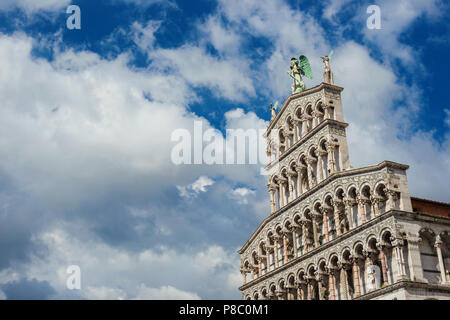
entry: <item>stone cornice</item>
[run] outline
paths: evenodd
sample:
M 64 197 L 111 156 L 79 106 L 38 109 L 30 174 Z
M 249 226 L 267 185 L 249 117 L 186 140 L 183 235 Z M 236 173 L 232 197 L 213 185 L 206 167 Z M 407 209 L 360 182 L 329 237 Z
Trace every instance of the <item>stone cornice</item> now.
M 435 223 L 444 224 L 450 224 L 450 218 L 443 217 L 439 216 L 436 216 L 424 213 L 418 212 L 404 212 L 402 215 L 410 218 L 414 220 L 419 220 L 425 222 Z
M 367 173 L 380 170 L 386 167 L 397 169 L 406 170 L 410 167 L 407 165 L 398 163 L 390 161 L 384 161 L 377 165 L 359 168 L 336 172 L 331 175 L 327 178 L 322 181 L 314 187 L 304 193 L 294 200 L 289 203 L 268 216 L 262 222 L 249 239 L 244 245 L 237 253 L 242 254 L 268 222 L 272 220 L 300 202 L 338 178 Z
M 430 291 L 439 292 L 448 294 L 450 291 L 450 286 L 448 285 L 436 284 L 432 284 L 414 281 L 406 280 L 401 280 L 393 284 L 370 292 L 359 297 L 353 300 L 369 300 L 394 291 L 400 289 L 405 288 L 409 288 L 426 289 Z
M 270 123 L 267 129 L 265 134 L 266 134 L 270 131 L 281 116 L 281 115 L 286 108 L 292 100 L 317 92 L 325 88 L 327 88 L 339 91 L 339 92 L 343 91 L 344 88 L 326 83 L 322 82 L 322 83 L 312 88 L 306 90 L 302 92 L 288 96 L 287 98 L 274 119 Z

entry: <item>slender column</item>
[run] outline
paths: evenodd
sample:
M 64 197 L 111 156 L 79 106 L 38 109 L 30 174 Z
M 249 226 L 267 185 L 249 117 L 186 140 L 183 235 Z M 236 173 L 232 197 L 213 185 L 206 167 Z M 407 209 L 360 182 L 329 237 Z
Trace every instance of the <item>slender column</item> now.
M 258 277 L 262 276 L 262 266 L 261 259 L 258 259 Z
M 288 261 L 288 257 L 287 244 L 287 236 L 285 235 L 283 235 L 283 251 L 284 259 L 284 263 L 285 265 Z
M 306 222 L 305 222 L 303 223 L 302 224 L 302 238 L 304 239 L 302 239 L 304 251 L 306 252 L 308 251 L 307 240 L 307 229 Z
M 287 182 L 287 188 L 289 193 L 287 199 L 287 203 L 291 202 L 293 199 L 293 191 L 291 177 L 288 173 L 287 177 L 288 175 Z
M 336 228 L 336 232 L 337 236 L 339 236 L 341 235 L 340 224 L 341 224 L 339 210 L 339 204 L 334 201 L 333 200 L 332 206 L 333 204 L 334 212 L 335 224 Z
M 278 181 L 278 186 L 277 184 L 278 190 L 278 207 L 279 209 L 282 208 L 283 204 L 282 195 L 282 186 L 281 182 Z
M 312 113 L 312 126 L 313 128 L 317 126 L 318 122 L 317 114 L 314 110 Z
M 423 269 L 421 263 L 420 251 L 419 247 L 419 243 L 422 239 L 418 237 L 410 236 L 407 238 L 408 244 L 408 257 L 409 259 L 408 264 L 409 264 L 411 280 L 416 281 L 423 282 L 427 282 L 424 278 Z
M 322 156 L 321 152 L 316 151 L 318 152 L 316 152 L 318 160 L 317 161 L 317 167 L 318 175 L 317 182 L 319 182 L 323 180 L 324 179 L 323 170 Z
M 322 210 L 323 220 L 324 232 L 325 238 L 325 242 L 329 242 L 329 236 L 328 223 L 327 210 Z
M 297 236 L 297 231 L 296 227 L 293 227 L 292 230 L 293 246 L 294 253 L 294 257 L 295 259 L 298 255 L 297 238 L 298 234 Z
M 241 274 L 243 278 L 243 285 L 247 284 L 246 283 L 246 271 L 242 270 L 241 269 Z
M 307 300 L 312 300 L 311 293 L 311 282 L 309 281 L 307 281 Z
M 365 200 L 361 199 L 358 200 L 358 205 L 361 217 L 361 222 L 363 225 L 366 221 L 365 209 L 364 204 L 365 204 Z
M 303 192 L 302 179 L 303 181 L 303 166 L 301 166 L 297 165 L 296 169 L 297 173 L 297 197 L 301 195 Z
M 266 273 L 270 271 L 270 251 L 268 246 L 266 244 Z
M 317 223 L 316 218 L 314 218 L 312 219 L 313 227 L 314 244 L 315 249 L 316 248 L 319 246 L 319 242 L 317 228 Z
M 378 216 L 379 216 L 380 212 L 379 211 L 379 205 L 380 199 L 376 197 L 372 197 L 371 201 L 372 205 L 372 210 L 375 217 Z
M 314 187 L 317 183 L 316 178 L 313 173 L 313 164 L 316 160 L 313 158 L 308 158 L 307 161 L 308 166 L 307 169 L 309 186 L 310 188 Z
M 388 283 L 387 268 L 386 263 L 386 259 L 384 251 L 384 248 L 381 246 L 377 246 L 379 250 L 379 258 L 381 263 L 382 279 L 382 285 L 387 285 Z
M 295 143 L 299 140 L 297 127 L 298 121 L 299 120 L 294 120 L 293 123 L 294 139 L 294 143 Z
M 311 127 L 309 125 L 309 120 L 313 118 L 312 117 L 308 115 L 304 115 L 303 119 L 304 123 L 303 128 L 304 128 L 303 132 L 304 130 L 303 136 L 305 136 L 310 130 L 311 132 Z M 311 120 L 311 124 L 312 126 L 312 122 Z
M 445 284 L 446 282 L 445 267 L 443 259 L 441 247 L 442 247 L 442 243 L 443 243 L 440 236 L 438 235 L 436 238 L 435 244 L 434 245 L 436 249 L 438 258 L 440 272 L 441 274 L 441 278 L 442 284 Z
M 326 300 L 322 298 L 325 298 L 322 296 L 323 284 L 321 280 L 315 280 L 317 281 L 318 293 L 319 300 Z
M 395 255 L 398 268 L 397 269 L 399 272 L 398 277 L 396 281 L 407 278 L 406 273 L 404 260 L 403 253 L 403 239 L 394 239 L 394 241 L 392 241 L 395 251 Z
M 284 207 L 287 204 L 286 199 L 286 192 L 285 181 L 283 181 L 281 182 L 282 194 L 282 201 Z
M 345 270 L 344 264 L 343 266 L 342 264 L 341 273 L 341 283 L 343 290 L 343 299 L 345 300 L 349 300 L 348 291 L 347 273 Z
M 274 254 L 275 264 L 275 268 L 278 268 L 279 264 L 278 253 L 278 239 L 275 239 L 274 242 Z
M 352 209 L 353 201 L 349 199 L 345 199 L 344 202 L 345 207 L 344 210 L 347 216 L 347 217 L 349 223 L 349 227 L 351 231 L 354 227 L 353 219 L 352 214 Z
M 332 173 L 336 172 L 336 166 L 334 154 L 334 148 L 335 148 L 334 144 L 327 142 L 326 147 L 328 154 L 328 168 L 330 172 L 330 174 L 334 174 Z
M 334 274 L 334 270 L 329 270 L 329 281 L 328 279 L 329 284 L 330 300 L 336 300 L 335 291 L 335 282 L 334 284 L 335 279 Z
M 276 187 L 272 185 L 269 185 L 270 201 L 271 214 L 272 212 L 273 214 L 276 210 L 276 201 L 275 197 Z
M 300 285 L 298 283 L 297 285 L 297 300 L 303 300 L 302 290 Z
M 359 297 L 361 294 L 361 292 L 359 280 L 359 267 L 357 259 L 354 259 L 353 264 L 353 278 L 355 290 L 355 297 Z

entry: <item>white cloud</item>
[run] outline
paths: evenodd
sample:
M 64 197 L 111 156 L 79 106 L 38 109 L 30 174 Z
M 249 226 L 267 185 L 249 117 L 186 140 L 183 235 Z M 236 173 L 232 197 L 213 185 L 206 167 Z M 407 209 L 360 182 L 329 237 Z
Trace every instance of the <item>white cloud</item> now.
M 255 95 L 255 90 L 251 79 L 249 75 L 249 66 L 242 61 L 224 58 L 216 58 L 207 53 L 204 48 L 190 45 L 186 45 L 182 47 L 174 49 L 162 49 L 149 52 L 149 57 L 152 61 L 152 66 L 159 68 L 161 70 L 167 69 L 176 71 L 178 76 L 185 80 L 195 87 L 206 87 L 210 89 L 215 96 L 228 99 L 234 101 L 240 101 Z
M 231 190 L 230 194 L 231 198 L 235 199 L 238 203 L 243 204 L 248 204 L 249 200 L 248 198 L 251 196 L 254 196 L 256 192 L 255 191 L 244 187 L 239 187 L 241 188 L 236 188 L 232 190 Z
M 233 30 L 224 26 L 219 17 L 215 16 L 210 16 L 205 23 L 200 25 L 199 28 L 200 31 L 207 36 L 207 41 L 213 45 L 221 54 L 237 56 L 240 45 L 243 38 L 238 34 L 237 30 Z
M 206 176 L 200 176 L 199 178 L 192 183 L 186 186 L 177 186 L 178 191 L 179 189 L 180 196 L 187 198 L 191 198 L 195 197 L 201 192 L 206 192 L 208 188 L 205 188 L 214 184 L 213 180 Z
M 0 284 L 20 278 L 17 269 L 31 279 L 48 280 L 59 294 L 65 293 L 66 267 L 78 263 L 82 268 L 83 286 L 82 297 L 100 299 L 178 297 L 239 298 L 237 288 L 241 280 L 238 270 L 239 258 L 235 251 L 212 243 L 208 237 L 203 237 L 207 247 L 178 249 L 177 245 L 183 243 L 184 229 L 204 234 L 204 225 L 181 225 L 185 214 L 180 214 L 179 207 L 161 207 L 159 200 L 178 185 L 184 195 L 206 193 L 210 201 L 197 210 L 203 222 L 202 209 L 217 208 L 224 195 L 229 195 L 238 203 L 245 203 L 252 217 L 264 218 L 270 213 L 265 177 L 259 175 L 259 166 L 174 166 L 170 161 L 170 134 L 176 128 L 186 128 L 191 131 L 194 119 L 203 121 L 204 129 L 212 127 L 207 121 L 188 111 L 187 105 L 200 99 L 191 88 L 207 87 L 218 97 L 233 101 L 248 102 L 259 94 L 284 98 L 289 94 L 290 80 L 286 73 L 291 55 L 305 54 L 310 57 L 315 79 L 307 83 L 309 87 L 321 81 L 322 65 L 319 56 L 329 51 L 326 33 L 311 16 L 293 10 L 284 1 L 220 1 L 218 13 L 199 25 L 201 31 L 208 34 L 207 40 L 168 50 L 153 48 L 155 24 L 135 25 L 137 46 L 154 49 L 148 55 L 152 62 L 147 70 L 129 68 L 130 53 L 126 53 L 109 61 L 89 52 L 57 52 L 53 62 L 31 58 L 32 39 L 20 34 L 0 37 L 0 92 L 3 101 L 0 111 L 0 169 L 20 191 L 33 200 L 33 208 L 64 210 L 100 199 L 106 195 L 145 196 L 155 206 L 146 208 L 126 204 L 128 217 L 153 222 L 158 233 L 171 237 L 172 245 L 162 246 L 158 243 L 149 243 L 149 248 L 132 250 L 110 244 L 73 216 L 68 227 L 64 216 L 51 218 L 44 231 L 33 230 L 34 241 L 47 247 L 45 258 L 36 254 L 27 266 L 17 265 L 0 273 Z M 389 64 L 375 61 L 366 47 L 342 39 L 331 62 L 337 85 L 344 85 L 343 102 L 346 121 L 350 123 L 348 134 L 352 166 L 369 165 L 387 159 L 411 164 L 408 176 L 411 191 L 415 195 L 447 201 L 450 145 L 448 136 L 439 145 L 429 132 L 412 132 L 410 126 L 421 106 L 421 95 L 400 80 Z M 259 66 L 254 65 L 238 50 L 244 32 L 273 42 L 273 53 Z M 253 113 L 237 107 L 225 113 L 225 128 L 265 129 L 268 123 Z M 221 226 L 236 217 L 219 211 L 210 214 Z M 146 225 L 140 220 L 132 229 L 138 234 L 145 234 Z M 208 40 L 220 53 L 217 57 L 210 55 L 205 48 Z M 177 218 L 171 225 L 163 219 L 169 212 L 176 211 Z M 406 15 L 400 28 L 411 22 Z M 227 19 L 232 26 L 222 22 L 219 17 Z M 393 44 L 385 54 L 392 55 Z M 247 187 L 233 188 L 244 183 Z M 397 105 L 404 98 L 404 106 Z
M 154 33 L 157 31 L 160 26 L 161 22 L 159 21 L 155 21 L 149 20 L 145 26 L 138 22 L 134 22 L 131 27 L 133 35 L 133 39 L 137 46 L 143 51 L 152 49 L 155 39 Z
M 140 285 L 136 298 L 136 299 L 157 300 L 200 300 L 200 298 L 197 294 L 180 290 L 174 287 L 170 286 L 163 286 L 159 288 L 154 288 L 148 287 L 143 284 Z
M 71 0 L 2 0 L 0 3 L 0 10 L 10 10 L 14 8 L 19 8 L 23 9 L 26 13 L 32 13 L 40 10 L 49 11 L 58 11 L 66 7 L 70 4 Z
M 48 255 L 41 257 L 34 255 L 31 262 L 25 271 L 27 277 L 48 281 L 52 287 L 56 289 L 59 295 L 69 294 L 70 290 L 66 289 L 67 266 L 74 264 L 80 266 L 81 272 L 81 289 L 76 292 L 80 297 L 90 299 L 186 299 L 215 298 L 220 299 L 239 298 L 235 279 L 239 278 L 239 257 L 234 250 L 228 250 L 216 245 L 211 245 L 201 250 L 187 250 L 179 251 L 163 246 L 153 249 L 146 249 L 136 252 L 127 251 L 107 245 L 96 240 L 81 227 L 68 224 L 40 235 L 37 240 L 44 242 L 48 249 Z M 13 266 L 0 274 L 0 285 L 14 280 L 15 269 Z M 71 234 L 74 227 L 83 229 L 76 239 Z

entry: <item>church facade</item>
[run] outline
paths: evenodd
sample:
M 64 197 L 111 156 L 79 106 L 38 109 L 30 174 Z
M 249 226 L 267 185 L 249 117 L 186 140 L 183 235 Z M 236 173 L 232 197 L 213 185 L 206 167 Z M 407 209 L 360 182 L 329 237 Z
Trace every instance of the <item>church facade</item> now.
M 410 197 L 406 172 L 409 166 L 387 160 L 372 166 L 351 169 L 348 151 L 341 93 L 344 88 L 334 85 L 330 65 L 325 63 L 324 83 L 306 90 L 303 82 L 298 82 L 298 75 L 294 74 L 293 94 L 288 97 L 276 115 L 272 107 L 272 118 L 266 133 L 268 158 L 268 190 L 270 194 L 270 214 L 259 226 L 240 250 L 243 284 L 240 288 L 243 299 L 314 300 L 385 299 L 450 299 L 450 204 Z

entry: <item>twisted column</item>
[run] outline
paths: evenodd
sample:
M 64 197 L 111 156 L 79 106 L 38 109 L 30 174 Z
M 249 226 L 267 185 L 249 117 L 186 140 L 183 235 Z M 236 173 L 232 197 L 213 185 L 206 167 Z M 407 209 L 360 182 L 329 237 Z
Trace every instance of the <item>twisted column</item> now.
M 317 228 L 318 228 L 317 220 L 320 219 L 320 215 L 317 215 L 313 213 L 313 220 L 312 218 L 313 227 L 314 245 L 315 249 L 316 248 L 320 245 L 319 240 L 318 232 Z
M 382 286 L 384 285 L 388 285 L 387 266 L 386 259 L 383 246 L 381 244 L 377 244 L 377 247 L 379 251 L 379 259 L 381 264 L 382 282 Z
M 358 206 L 361 217 L 361 222 L 363 225 L 366 221 L 365 208 L 365 200 L 361 198 L 360 198 L 356 201 L 358 202 Z
M 298 255 L 297 238 L 297 227 L 293 227 L 292 230 L 293 246 L 294 253 L 294 257 L 295 259 Z
M 341 202 L 337 200 L 333 200 L 332 203 L 334 211 L 335 225 L 336 231 L 336 235 L 339 236 L 341 235 L 341 231 L 340 226 L 341 223 L 340 218 L 340 207 Z
M 340 263 L 341 271 L 341 283 L 343 290 L 343 300 L 349 300 L 348 287 L 347 274 L 346 270 L 347 266 L 348 265 Z
M 336 300 L 335 289 L 335 281 L 334 270 L 330 268 L 328 272 L 329 277 L 328 284 L 329 284 L 330 300 Z
M 328 223 L 328 219 L 327 214 L 328 210 L 326 209 L 322 209 L 323 222 L 324 230 L 325 242 L 329 242 L 329 236 Z
M 287 243 L 287 237 L 285 233 L 283 236 L 283 250 L 284 260 L 283 264 L 286 264 L 288 262 L 288 258 Z
M 274 254 L 275 264 L 275 268 L 278 268 L 279 267 L 278 250 L 278 240 L 276 237 L 274 240 Z
M 358 260 L 359 259 L 355 258 L 353 260 L 353 278 L 355 290 L 355 297 L 359 297 L 361 294 L 361 292 L 359 280 L 359 269 Z

